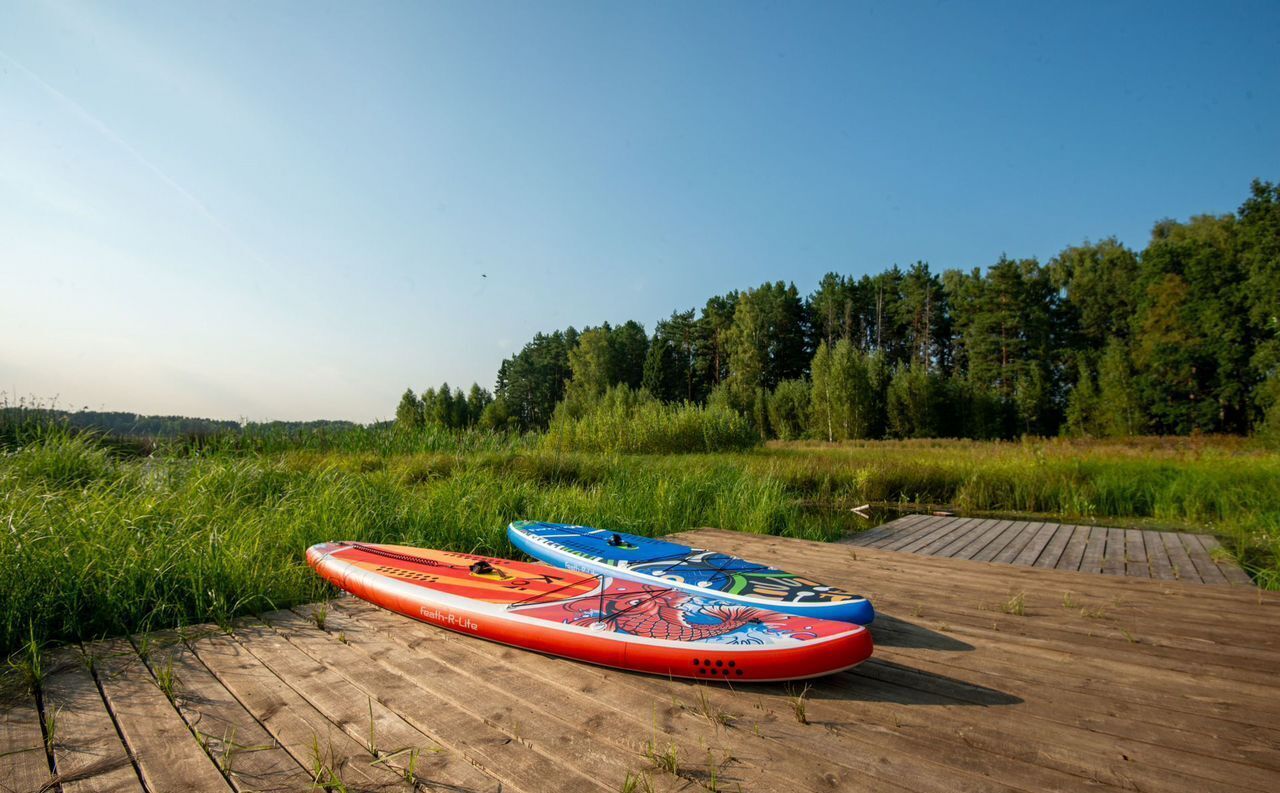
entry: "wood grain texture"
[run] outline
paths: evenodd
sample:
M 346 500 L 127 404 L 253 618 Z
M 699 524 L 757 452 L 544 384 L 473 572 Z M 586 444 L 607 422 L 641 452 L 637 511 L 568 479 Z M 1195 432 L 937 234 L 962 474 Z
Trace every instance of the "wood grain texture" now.
M 79 652 L 68 648 L 57 652 L 50 659 L 50 669 L 42 683 L 43 706 L 47 714 L 52 714 L 56 726 L 53 747 L 56 769 L 63 793 L 121 793 L 144 790 L 126 748 L 121 743 L 114 723 L 86 661 Z
M 169 790 L 187 793 L 228 793 L 230 786 L 157 683 L 129 641 L 116 639 L 85 646 L 85 653 L 93 659 L 93 668 L 107 705 L 147 788 L 152 791 Z
M 1206 535 L 1036 522 L 912 515 L 892 521 L 871 531 L 852 535 L 840 542 L 851 545 L 932 556 L 1131 577 L 1251 586 L 1250 576 L 1231 561 L 1214 552 L 1220 546 L 1213 537 Z
M 41 722 L 41 715 L 34 696 L 28 691 L 25 683 L 15 672 L 0 672 L 0 790 L 4 793 L 20 793 L 37 789 L 49 779 L 51 775 Z
M 796 685 L 705 685 L 590 666 L 443 631 L 346 597 L 328 604 L 323 629 L 308 605 L 240 620 L 231 636 L 214 628 L 133 639 L 144 659 L 125 641 L 95 646 L 104 699 L 87 667 L 54 664 L 44 691 L 61 727 L 53 753 L 68 769 L 83 758 L 116 757 L 116 773 L 63 784 L 63 791 L 143 789 L 126 752 L 133 746 L 148 790 L 317 790 L 310 768 L 318 755 L 348 790 L 535 791 L 635 789 L 687 793 L 710 789 L 752 791 L 995 791 L 1154 790 L 1187 793 L 1280 789 L 1280 594 L 1231 585 L 1211 542 L 1165 533 L 1116 531 L 1124 574 L 1100 575 L 1113 532 L 1105 528 L 1037 523 L 1021 530 L 1005 520 L 915 517 L 903 548 L 952 548 L 972 559 L 702 529 L 676 536 L 679 541 L 769 563 L 869 595 L 877 608 L 872 659 L 848 672 Z M 34 742 L 27 790 L 49 779 L 35 702 L 19 699 L 0 722 L 8 745 Z M 260 749 L 239 757 L 225 777 L 217 772 L 232 732 Z M 160 669 L 174 673 L 172 704 L 155 682 Z M 1202 583 L 1207 564 L 1220 571 L 1218 586 Z M 1148 577 L 1130 574 L 1140 547 Z M 1180 565 L 1188 579 L 1170 579 Z

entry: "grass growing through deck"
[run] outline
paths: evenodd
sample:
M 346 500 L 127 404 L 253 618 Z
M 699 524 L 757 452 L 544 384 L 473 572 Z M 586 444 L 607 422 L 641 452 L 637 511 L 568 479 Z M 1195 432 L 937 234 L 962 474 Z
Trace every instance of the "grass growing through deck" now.
M 321 598 L 326 588 L 302 560 L 306 546 L 329 539 L 385 541 L 507 555 L 504 527 L 513 519 L 530 518 L 596 524 L 649 535 L 705 525 L 826 540 L 860 524 L 847 507 L 869 501 L 953 504 L 969 509 L 1050 513 L 1069 518 L 1149 519 L 1215 531 L 1269 587 L 1280 588 L 1276 562 L 1280 542 L 1280 456 L 1235 439 L 1145 439 L 1127 443 L 882 442 L 844 445 L 778 444 L 737 454 L 613 455 L 555 451 L 540 443 L 485 434 L 394 439 L 364 431 L 289 444 L 285 438 L 160 449 L 148 458 L 130 457 L 92 437 L 46 429 L 0 449 L 0 553 L 9 573 L 0 579 L 0 652 L 51 639 L 78 639 L 209 621 L 227 625 L 236 614 L 271 610 Z

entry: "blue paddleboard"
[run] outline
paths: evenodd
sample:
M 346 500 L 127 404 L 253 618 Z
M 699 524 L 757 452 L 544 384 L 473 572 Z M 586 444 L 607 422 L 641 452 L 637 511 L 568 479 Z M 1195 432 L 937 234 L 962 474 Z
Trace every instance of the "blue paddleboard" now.
M 874 611 L 868 599 L 785 571 L 724 554 L 657 539 L 589 527 L 518 520 L 508 527 L 509 540 L 520 550 L 550 565 L 597 575 L 623 576 L 642 582 L 713 596 L 720 600 L 765 608 L 775 611 L 867 625 L 874 619 Z

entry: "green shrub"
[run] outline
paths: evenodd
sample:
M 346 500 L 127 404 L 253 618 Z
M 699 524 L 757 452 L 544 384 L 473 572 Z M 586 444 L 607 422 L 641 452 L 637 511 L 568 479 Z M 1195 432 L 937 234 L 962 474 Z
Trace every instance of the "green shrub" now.
M 663 403 L 644 392 L 621 386 L 610 389 L 596 401 L 571 411 L 558 408 L 541 446 L 549 450 L 641 454 L 737 451 L 752 448 L 760 443 L 759 436 L 745 419 L 732 410 L 719 406 L 700 406 L 692 403 L 674 404 Z

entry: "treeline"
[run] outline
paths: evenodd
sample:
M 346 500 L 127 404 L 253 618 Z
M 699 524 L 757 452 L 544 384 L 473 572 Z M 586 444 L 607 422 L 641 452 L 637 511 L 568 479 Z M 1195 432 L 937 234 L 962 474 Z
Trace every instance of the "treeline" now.
M 0 423 L 45 423 L 62 425 L 72 429 L 100 432 L 121 437 L 162 438 L 233 431 L 241 429 L 241 422 L 179 416 L 157 416 L 115 411 L 68 411 L 49 408 L 8 406 L 0 408 Z
M 284 445 L 283 439 L 296 444 L 305 439 L 343 434 L 360 427 L 353 422 L 336 420 L 245 422 L 182 416 L 156 416 L 117 411 L 70 411 L 39 406 L 0 404 L 0 449 L 20 446 L 37 441 L 50 433 L 93 436 L 117 453 L 147 455 L 160 446 L 185 453 L 208 448 L 251 448 L 265 438 L 277 439 L 276 446 Z
M 936 273 L 924 262 L 859 277 L 830 273 L 805 297 L 790 283 L 778 282 L 710 298 L 700 310 L 676 311 L 648 335 L 638 322 L 540 333 L 499 368 L 495 391 L 429 391 L 425 400 L 406 392 L 397 419 L 523 431 L 546 429 L 558 409 L 576 416 L 613 386 L 642 389 L 662 401 L 726 406 L 748 418 L 762 436 L 788 438 L 964 437 L 991 438 L 1065 433 L 1088 436 L 1206 432 L 1243 434 L 1265 427 L 1280 429 L 1280 188 L 1257 180 L 1236 214 L 1156 222 L 1146 248 L 1132 251 L 1113 238 L 1067 247 L 1048 262 L 1003 257 L 988 267 Z

